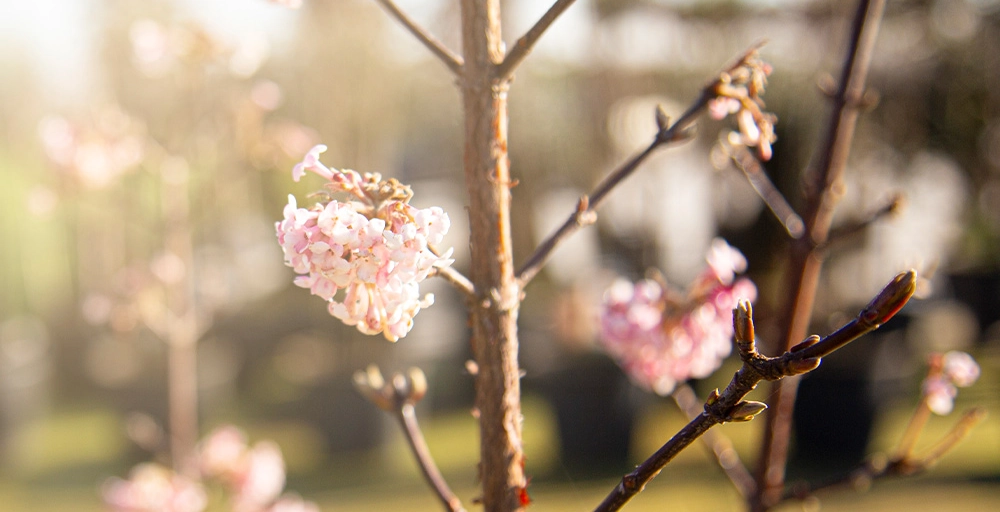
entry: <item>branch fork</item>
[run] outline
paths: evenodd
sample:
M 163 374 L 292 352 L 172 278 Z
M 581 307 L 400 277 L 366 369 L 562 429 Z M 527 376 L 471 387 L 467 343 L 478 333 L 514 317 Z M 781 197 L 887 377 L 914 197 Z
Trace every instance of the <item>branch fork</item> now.
M 463 505 L 457 496 L 451 491 L 437 467 L 430 453 L 416 418 L 415 406 L 427 393 L 427 382 L 424 373 L 418 368 L 410 368 L 405 374 L 395 373 L 387 382 L 376 365 L 371 365 L 366 370 L 356 372 L 354 376 L 354 387 L 367 399 L 381 409 L 391 414 L 399 423 L 424 477 L 446 509 L 451 512 L 465 512 Z

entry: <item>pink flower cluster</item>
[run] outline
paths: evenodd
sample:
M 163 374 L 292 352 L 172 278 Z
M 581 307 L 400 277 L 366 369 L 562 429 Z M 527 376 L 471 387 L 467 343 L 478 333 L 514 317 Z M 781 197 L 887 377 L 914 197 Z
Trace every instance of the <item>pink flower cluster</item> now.
M 736 273 L 746 270 L 746 260 L 740 252 L 720 239 L 713 242 L 707 258 L 709 264 L 685 293 L 679 292 L 660 280 L 647 279 L 634 284 L 620 278 L 605 292 L 601 314 L 601 329 L 603 346 L 618 362 L 634 382 L 661 395 L 672 393 L 677 383 L 710 375 L 731 352 L 733 331 L 732 311 L 740 298 L 755 299 L 757 287 L 747 278 L 736 279 Z
M 250 447 L 244 434 L 236 427 L 226 426 L 216 430 L 203 440 L 196 455 L 196 460 L 202 481 L 186 478 L 165 467 L 150 463 L 141 464 L 133 469 L 128 480 L 113 478 L 106 483 L 103 490 L 104 501 L 114 512 L 200 512 L 206 508 L 208 502 L 202 482 L 220 482 L 231 498 L 230 503 L 232 512 L 318 512 L 318 506 L 292 495 L 282 495 L 285 483 L 285 466 L 280 450 L 272 441 L 261 441 Z
M 102 492 L 104 501 L 110 509 L 116 512 L 201 512 L 207 505 L 207 496 L 200 483 L 180 475 L 165 467 L 152 463 L 143 463 L 133 468 L 127 480 L 116 478 L 110 479 L 104 486 Z
M 771 66 L 760 59 L 755 52 L 751 52 L 735 67 L 721 74 L 715 89 L 716 97 L 709 101 L 708 106 L 709 114 L 715 119 L 721 120 L 731 114 L 736 114 L 739 131 L 730 133 L 728 139 L 731 144 L 752 147 L 757 147 L 759 157 L 767 162 L 773 154 L 771 144 L 776 141 L 774 128 L 777 118 L 774 114 L 762 111 L 765 105 L 761 97 L 767 82 L 767 77 L 772 71 Z
M 293 170 L 293 177 L 297 182 L 307 169 L 328 180 L 327 188 L 330 192 L 348 194 L 350 201 L 331 200 L 306 208 L 299 208 L 293 195 L 284 210 L 284 219 L 276 224 L 278 239 L 284 252 L 285 262 L 299 274 L 294 282 L 327 301 L 329 313 L 368 335 L 381 333 L 389 341 L 396 341 L 408 333 L 419 310 L 433 304 L 433 295 L 420 296 L 419 284 L 435 270 L 452 264 L 451 250 L 439 255 L 433 247 L 442 241 L 450 226 L 449 216 L 439 207 L 419 209 L 407 203 L 413 193 L 394 179 L 383 181 L 378 173 L 360 174 L 351 170 L 330 170 L 319 161 L 319 154 L 327 149 L 321 145 L 313 148 Z
M 947 415 L 952 411 L 958 387 L 967 387 L 973 385 L 980 375 L 980 368 L 972 356 L 964 352 L 956 351 L 950 351 L 942 355 L 937 354 L 931 355 L 928 375 L 924 381 L 922 387 L 924 398 L 929 409 L 939 415 Z

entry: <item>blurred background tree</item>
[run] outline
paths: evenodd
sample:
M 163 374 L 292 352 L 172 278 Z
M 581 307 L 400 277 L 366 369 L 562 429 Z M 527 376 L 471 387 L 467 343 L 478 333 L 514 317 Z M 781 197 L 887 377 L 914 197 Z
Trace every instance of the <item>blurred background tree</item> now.
M 460 270 L 469 263 L 461 186 L 461 128 L 458 97 L 446 71 L 373 3 L 365 0 L 311 1 L 295 12 L 263 1 L 54 1 L 0 6 L 0 198 L 0 493 L 14 510 L 66 509 L 47 490 L 94 497 L 93 483 L 163 449 L 168 424 L 166 316 L 183 296 L 198 339 L 198 389 L 202 430 L 232 420 L 281 443 L 298 489 L 329 493 L 331 505 L 373 482 L 416 477 L 386 421 L 350 388 L 349 375 L 373 361 L 391 370 L 420 364 L 431 380 L 429 435 L 445 471 L 470 476 L 476 457 L 469 377 L 462 370 L 468 351 L 461 300 L 446 286 L 434 282 L 437 305 L 423 312 L 410 337 L 395 347 L 363 336 L 330 318 L 321 304 L 293 287 L 272 232 L 287 193 L 305 194 L 309 186 L 289 184 L 288 170 L 316 142 L 329 144 L 326 160 L 339 167 L 381 172 L 414 185 L 418 206 L 443 205 L 455 224 L 449 236 Z M 887 189 L 904 193 L 908 207 L 844 242 L 829 260 L 815 317 L 818 331 L 839 323 L 899 268 L 914 266 L 929 278 L 909 319 L 841 365 L 827 364 L 814 378 L 858 389 L 846 409 L 870 403 L 855 459 L 879 442 L 878 425 L 891 430 L 894 406 L 914 402 L 924 354 L 932 350 L 964 348 L 980 355 L 986 378 L 964 398 L 996 409 L 1000 264 L 1000 3 L 989 0 L 890 1 L 869 81 L 880 99 L 860 122 L 846 180 L 841 222 L 878 208 Z M 798 177 L 828 108 L 814 84 L 837 65 L 850 7 L 834 1 L 581 0 L 556 24 L 518 74 L 511 94 L 511 171 L 523 183 L 514 190 L 515 257 L 523 257 L 609 168 L 639 148 L 656 131 L 650 113 L 658 102 L 675 116 L 702 82 L 748 43 L 767 37 L 764 55 L 774 66 L 767 107 L 778 114 L 778 142 L 767 172 L 788 197 L 797 197 Z M 595 352 L 593 322 L 599 294 L 616 274 L 637 277 L 647 266 L 658 266 L 670 281 L 686 282 L 699 270 L 707 245 L 719 233 L 748 255 L 751 275 L 766 294 L 781 274 L 783 233 L 745 182 L 714 150 L 722 126 L 705 120 L 694 144 L 654 158 L 613 196 L 595 229 L 579 233 L 554 259 L 528 298 L 522 317 L 529 473 L 552 480 L 606 477 L 631 465 L 663 428 L 653 420 L 680 416 L 631 386 L 611 362 Z M 400 0 L 402 6 L 453 48 L 458 46 L 457 7 L 444 0 Z M 989 480 L 1000 474 L 996 419 L 980 428 L 981 441 L 961 476 Z M 509 0 L 504 3 L 508 34 L 519 34 L 548 6 L 543 1 Z M 741 452 L 756 438 L 751 425 L 733 428 Z M 184 222 L 170 221 L 170 203 L 184 197 Z M 767 319 L 775 297 L 763 296 L 757 317 Z M 187 256 L 170 247 L 171 233 L 191 247 Z M 773 338 L 765 321 L 758 326 L 763 340 Z M 802 439 L 803 446 L 830 442 Z

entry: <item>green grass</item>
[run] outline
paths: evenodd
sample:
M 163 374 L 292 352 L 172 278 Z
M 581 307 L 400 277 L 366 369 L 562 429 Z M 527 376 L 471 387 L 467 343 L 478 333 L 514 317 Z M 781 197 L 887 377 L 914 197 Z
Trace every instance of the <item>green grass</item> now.
M 6 452 L 0 477 L 0 512 L 102 511 L 98 496 L 99 483 L 112 474 L 124 472 L 121 460 L 125 445 L 116 414 L 95 409 L 61 411 L 26 426 L 14 436 Z M 438 511 L 441 507 L 424 485 L 402 437 L 393 430 L 385 447 L 370 452 L 342 454 L 328 460 L 323 454 L 321 436 L 310 427 L 292 422 L 245 424 L 252 440 L 271 437 L 283 447 L 290 472 L 289 489 L 319 503 L 324 511 Z M 942 510 L 987 511 L 1000 510 L 1000 414 L 994 413 L 973 431 L 970 437 L 928 474 L 917 477 L 879 482 L 866 492 L 838 492 L 820 496 L 823 511 L 888 510 Z M 530 487 L 534 511 L 590 511 L 617 482 L 617 477 L 574 482 L 559 477 L 558 442 L 554 435 L 554 419 L 544 402 L 527 396 L 524 405 L 528 473 L 536 476 Z M 684 452 L 625 509 L 636 512 L 668 509 L 674 511 L 742 511 L 742 501 L 702 449 L 696 448 Z M 476 423 L 467 411 L 421 419 L 429 445 L 447 478 L 471 511 L 476 493 L 475 469 L 478 456 Z M 638 426 L 635 459 L 657 447 L 681 425 L 680 417 L 667 403 L 650 408 Z M 909 411 L 899 408 L 882 415 L 872 449 L 889 450 L 905 426 Z M 762 421 L 722 426 L 720 431 L 730 437 L 741 455 L 751 454 Z M 932 417 L 919 446 L 925 446 L 944 434 L 958 417 Z M 998 407 L 991 395 L 974 397 L 976 402 L 996 412 Z M 786 505 L 783 510 L 816 510 L 815 503 Z M 971 402 L 959 402 L 959 409 Z

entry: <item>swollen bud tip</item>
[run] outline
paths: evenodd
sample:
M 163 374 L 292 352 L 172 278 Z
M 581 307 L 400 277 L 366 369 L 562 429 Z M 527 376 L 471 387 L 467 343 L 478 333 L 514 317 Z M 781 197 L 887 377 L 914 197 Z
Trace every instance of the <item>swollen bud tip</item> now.
M 891 319 L 907 302 L 916 290 L 917 274 L 914 269 L 896 275 L 883 289 L 865 308 L 859 318 L 863 321 L 876 327 Z
M 755 335 L 752 317 L 752 307 L 750 301 L 745 299 L 740 299 L 734 311 L 734 329 L 736 338 L 738 345 L 743 352 L 750 353 L 754 352 Z

